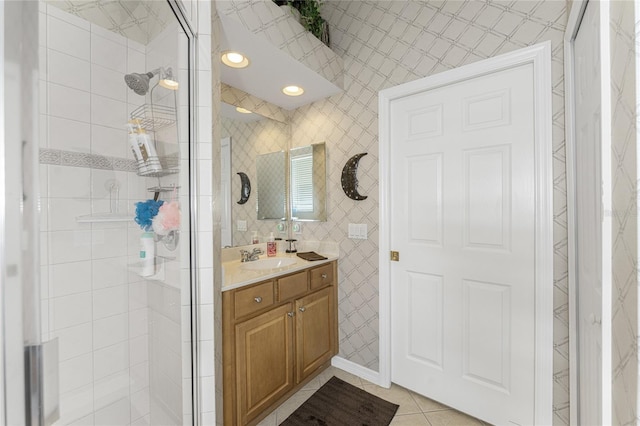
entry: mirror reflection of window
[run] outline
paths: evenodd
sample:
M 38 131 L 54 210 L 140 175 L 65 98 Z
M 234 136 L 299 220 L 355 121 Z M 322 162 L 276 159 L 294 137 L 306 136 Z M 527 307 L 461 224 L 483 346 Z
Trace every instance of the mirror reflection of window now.
M 305 149 L 297 150 L 295 156 L 292 156 L 290 164 L 291 169 L 290 173 L 291 191 L 291 201 L 292 217 L 297 217 L 299 213 L 310 213 L 314 211 L 314 196 L 313 173 L 313 153 L 310 146 Z
M 289 153 L 290 180 L 289 198 L 290 196 L 291 219 L 298 221 L 327 221 L 326 194 L 326 151 L 325 142 L 302 147 L 291 149 Z
M 256 159 L 256 203 L 258 220 L 281 220 L 286 218 L 289 211 L 291 220 L 300 221 L 327 221 L 326 190 L 326 151 L 325 142 L 292 149 L 287 153 L 282 151 L 258 155 Z

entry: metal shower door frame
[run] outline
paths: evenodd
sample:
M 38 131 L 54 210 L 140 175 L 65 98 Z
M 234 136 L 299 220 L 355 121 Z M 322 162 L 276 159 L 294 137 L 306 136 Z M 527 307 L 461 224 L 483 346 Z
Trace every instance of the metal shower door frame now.
M 191 425 L 196 426 L 202 424 L 200 404 L 199 341 L 199 294 L 198 243 L 197 239 L 198 231 L 198 186 L 197 153 L 196 144 L 197 114 L 195 113 L 198 90 L 196 76 L 198 41 L 194 25 L 187 17 L 183 0 L 166 0 L 173 11 L 177 20 L 188 40 L 188 102 L 189 106 L 187 123 L 189 146 L 189 204 L 190 230 L 189 234 L 190 260 L 190 277 L 191 363 Z
M 0 418 L 6 424 L 18 425 L 47 424 L 44 414 L 43 369 L 40 329 L 39 256 L 38 155 L 38 29 L 39 7 L 38 2 L 5 1 L 0 4 L 0 20 L 3 24 L 0 45 L 2 60 L 0 64 L 0 92 L 4 93 L 0 107 L 0 125 L 1 131 L 0 158 L 2 169 L 0 176 L 0 273 L 2 278 L 0 290 L 0 382 Z M 57 410 L 54 400 L 53 413 Z

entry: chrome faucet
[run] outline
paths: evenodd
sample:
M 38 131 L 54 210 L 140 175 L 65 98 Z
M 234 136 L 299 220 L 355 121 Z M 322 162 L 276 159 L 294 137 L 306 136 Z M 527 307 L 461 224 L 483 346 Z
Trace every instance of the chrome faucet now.
M 259 248 L 254 248 L 252 252 L 250 252 L 246 250 L 240 250 L 241 258 L 241 262 L 244 262 L 255 261 L 259 259 L 259 255 L 265 253 Z

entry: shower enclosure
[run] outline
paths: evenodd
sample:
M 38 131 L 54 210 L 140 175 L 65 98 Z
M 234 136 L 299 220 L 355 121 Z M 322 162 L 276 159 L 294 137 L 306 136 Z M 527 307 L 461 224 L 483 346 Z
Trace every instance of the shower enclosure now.
M 23 137 L 22 147 L 6 138 L 0 155 L 4 166 L 2 200 L 7 202 L 0 218 L 5 231 L 0 254 L 3 270 L 1 318 L 17 318 L 15 332 L 5 326 L 0 337 L 5 349 L 23 345 L 19 332 L 28 346 L 22 362 L 14 349 L 2 351 L 0 363 L 24 368 L 27 381 L 11 376 L 11 368 L 3 369 L 0 416 L 7 424 L 162 425 L 191 423 L 193 376 L 194 257 L 193 174 L 191 70 L 193 37 L 178 1 L 120 1 L 42 0 L 38 2 L 3 2 L 0 18 L 11 27 L 3 30 L 2 46 L 7 46 L 7 34 L 11 30 L 37 44 L 37 53 L 31 60 L 27 50 L 13 52 L 23 69 L 15 75 L 15 88 L 10 83 L 12 62 L 6 60 L 11 51 L 5 50 L 5 101 L 14 91 L 18 99 L 29 98 L 23 93 L 37 78 L 39 105 L 16 105 L 15 122 L 7 126 L 8 135 L 13 125 Z M 6 303 L 14 295 L 24 300 L 24 308 Z M 22 403 L 30 414 L 25 422 L 17 413 Z M 9 179 L 14 179 L 21 194 L 12 193 Z M 29 247 L 39 247 L 39 256 L 29 256 Z M 23 250 L 10 250 L 12 240 Z M 17 16 L 15 25 L 10 25 L 8 16 Z M 22 164 L 11 164 L 11 158 L 24 160 Z M 37 33 L 24 27 L 36 24 Z M 21 211 L 21 216 L 11 217 L 11 211 Z M 35 120 L 24 120 L 30 113 Z

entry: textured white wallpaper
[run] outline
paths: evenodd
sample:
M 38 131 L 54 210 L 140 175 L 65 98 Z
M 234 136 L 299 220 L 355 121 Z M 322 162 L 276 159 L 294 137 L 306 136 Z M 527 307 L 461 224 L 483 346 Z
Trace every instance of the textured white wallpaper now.
M 613 425 L 637 425 L 637 412 L 638 352 L 638 241 L 637 182 L 636 71 L 636 26 L 633 1 L 612 1 L 610 8 L 611 85 L 613 197 L 613 258 L 612 357 Z
M 434 2 L 402 1 L 330 1 L 324 3 L 322 13 L 330 25 L 332 48 L 344 61 L 344 93 L 295 110 L 292 117 L 292 142 L 293 146 L 326 141 L 328 156 L 328 222 L 305 224 L 302 237 L 306 239 L 339 241 L 340 246 L 339 289 L 340 356 L 374 370 L 378 370 L 378 147 L 377 92 L 383 89 L 547 40 L 552 42 L 553 91 L 554 249 L 554 424 L 569 424 L 566 194 L 564 127 L 563 38 L 567 15 L 565 1 L 458 1 Z M 340 185 L 341 169 L 350 157 L 361 152 L 369 153 L 359 162 L 359 192 L 369 197 L 363 201 L 353 201 L 345 196 Z M 369 231 L 369 240 L 347 239 L 347 223 L 367 223 Z

